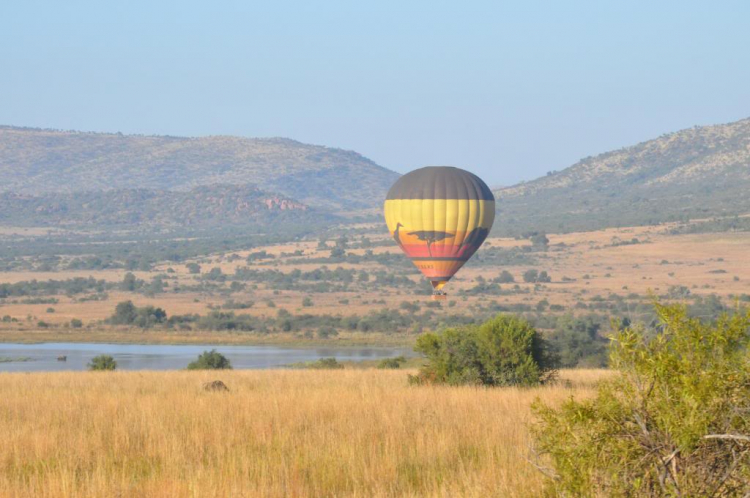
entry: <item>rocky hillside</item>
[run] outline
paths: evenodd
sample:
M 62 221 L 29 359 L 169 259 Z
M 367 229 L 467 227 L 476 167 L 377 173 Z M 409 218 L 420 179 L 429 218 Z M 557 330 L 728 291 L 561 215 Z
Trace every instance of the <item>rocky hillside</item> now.
M 498 214 L 496 225 L 501 231 L 516 232 L 543 230 L 575 230 L 731 215 L 750 213 L 750 118 L 738 122 L 722 125 L 697 127 L 665 135 L 653 140 L 585 159 L 562 171 L 553 173 L 534 181 L 496 191 Z
M 201 227 L 234 225 L 275 226 L 286 222 L 297 223 L 334 222 L 336 218 L 331 215 L 277 194 L 271 194 L 251 186 L 233 186 L 217 185 L 196 188 L 189 191 L 168 191 L 148 189 L 135 189 L 79 192 L 75 193 L 50 193 L 36 196 L 6 192 L 0 195 L 0 225 L 27 226 L 150 227 L 182 226 Z
M 355 152 L 305 144 L 287 139 L 256 139 L 221 136 L 198 138 L 87 133 L 7 127 L 0 127 L 0 191 L 21 194 L 63 193 L 120 189 L 139 189 L 188 191 L 197 187 L 215 185 L 253 185 L 270 192 L 276 192 L 311 206 L 333 210 L 378 207 L 398 174 L 381 167 Z

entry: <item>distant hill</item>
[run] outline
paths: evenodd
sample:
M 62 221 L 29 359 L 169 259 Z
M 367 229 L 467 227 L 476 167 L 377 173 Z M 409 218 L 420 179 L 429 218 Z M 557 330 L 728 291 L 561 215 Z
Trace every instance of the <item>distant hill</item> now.
M 336 217 L 277 194 L 271 194 L 251 186 L 236 186 L 216 185 L 195 188 L 189 191 L 170 191 L 147 189 L 135 189 L 79 192 L 75 193 L 50 193 L 36 196 L 6 192 L 0 195 L 0 225 L 27 226 L 44 226 L 145 227 L 185 226 L 198 227 L 235 225 L 276 226 L 286 223 L 336 222 Z
M 370 208 L 380 205 L 388 189 L 399 175 L 354 152 L 306 144 L 286 139 L 258 139 L 223 136 L 192 138 L 73 132 L 0 126 L 0 192 L 23 194 L 63 193 L 120 189 L 140 189 L 188 191 L 197 187 L 215 185 L 252 185 L 269 192 L 276 192 L 308 205 L 332 210 Z
M 584 230 L 615 226 L 646 224 L 695 218 L 738 215 L 750 212 L 750 118 L 724 125 L 696 127 L 665 135 L 653 140 L 585 159 L 562 171 L 551 173 L 540 179 L 496 191 L 498 216 L 495 223 L 496 232 L 517 233 L 540 230 L 553 231 Z

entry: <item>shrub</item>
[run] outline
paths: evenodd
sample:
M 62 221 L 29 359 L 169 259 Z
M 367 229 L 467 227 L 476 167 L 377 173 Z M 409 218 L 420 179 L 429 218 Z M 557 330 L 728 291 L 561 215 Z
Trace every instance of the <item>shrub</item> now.
M 71 319 L 70 324 L 71 327 L 74 328 L 82 328 L 83 326 L 83 322 L 79 319 L 73 318 L 75 319 Z
M 378 363 L 377 368 L 382 369 L 399 369 L 407 360 L 403 355 L 398 357 L 390 358 L 386 358 L 382 360 Z
M 344 365 L 340 363 L 335 358 L 322 358 L 316 361 L 307 364 L 307 368 L 318 369 L 343 369 Z
M 517 317 L 499 315 L 481 325 L 472 325 L 458 329 L 449 329 L 439 334 L 429 333 L 418 337 L 415 351 L 426 355 L 427 362 L 416 377 L 410 377 L 411 383 L 443 383 L 452 385 L 531 386 L 543 383 L 553 378 L 555 360 L 549 351 L 548 345 L 529 323 Z
M 661 325 L 656 331 L 645 332 L 642 328 L 626 327 L 615 334 L 610 353 L 610 363 L 620 374 L 600 384 L 595 397 L 584 401 L 568 400 L 558 410 L 536 403 L 535 410 L 539 418 L 533 429 L 538 450 L 551 457 L 555 478 L 549 481 L 550 494 L 557 496 L 745 496 L 750 490 L 750 366 L 747 349 L 750 344 L 750 314 L 725 315 L 710 325 L 689 317 L 685 306 L 656 306 Z
M 322 339 L 324 339 L 338 335 L 338 331 L 335 328 L 331 327 L 322 327 L 317 330 L 317 336 Z
M 204 351 L 198 358 L 198 359 L 188 364 L 187 369 L 190 370 L 209 370 L 228 369 L 232 369 L 231 363 L 225 356 L 214 349 L 210 351 Z
M 513 283 L 516 281 L 515 280 L 512 274 L 506 270 L 503 270 L 499 276 L 494 279 L 493 278 L 493 283 Z
M 523 274 L 523 278 L 524 282 L 529 283 L 533 283 L 537 282 L 538 276 L 539 275 L 538 271 L 534 269 L 526 270 Z
M 86 365 L 90 371 L 114 371 L 117 367 L 117 363 L 112 356 L 108 355 L 100 355 L 92 358 L 91 362 Z
M 108 321 L 115 325 L 132 325 L 144 328 L 149 328 L 154 325 L 166 322 L 167 317 L 166 312 L 162 309 L 151 306 L 137 307 L 130 301 L 126 301 L 117 304 L 113 315 Z
M 591 317 L 575 317 L 568 315 L 558 318 L 555 324 L 552 333 L 548 336 L 550 343 L 554 346 L 559 359 L 559 365 L 564 368 L 583 367 L 604 367 L 607 363 L 606 347 L 609 341 L 600 335 L 600 325 Z

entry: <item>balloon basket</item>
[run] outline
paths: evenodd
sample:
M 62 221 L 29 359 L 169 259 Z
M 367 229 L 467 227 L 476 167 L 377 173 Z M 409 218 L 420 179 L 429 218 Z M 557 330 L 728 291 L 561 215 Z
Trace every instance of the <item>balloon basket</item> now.
M 433 293 L 430 298 L 434 301 L 443 301 L 447 300 L 447 294 L 443 292 L 439 292 L 441 293 Z

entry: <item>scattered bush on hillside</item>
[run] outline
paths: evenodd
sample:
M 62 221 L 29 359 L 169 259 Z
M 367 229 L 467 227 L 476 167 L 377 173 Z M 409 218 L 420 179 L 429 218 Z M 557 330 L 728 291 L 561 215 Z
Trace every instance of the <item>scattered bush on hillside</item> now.
M 551 458 L 553 475 L 549 482 L 551 496 L 746 496 L 750 491 L 750 363 L 748 356 L 750 341 L 750 313 L 725 315 L 712 324 L 689 316 L 685 307 L 656 305 L 660 323 L 654 332 L 631 326 L 615 333 L 609 362 L 620 374 L 600 384 L 594 398 L 581 401 L 571 399 L 556 409 L 537 402 L 535 410 L 539 418 L 533 429 L 538 451 Z
M 86 365 L 90 371 L 114 371 L 117 367 L 117 363 L 112 356 L 108 355 L 100 355 L 92 358 L 91 362 Z
M 210 351 L 205 351 L 199 355 L 198 359 L 188 364 L 187 369 L 190 370 L 209 370 L 232 369 L 230 360 L 214 349 Z
M 427 333 L 417 339 L 416 351 L 425 355 L 428 360 L 417 376 L 410 376 L 411 383 L 432 383 L 456 385 L 517 386 L 530 386 L 542 384 L 554 377 L 556 360 L 550 352 L 548 344 L 528 322 L 520 318 L 504 315 L 499 315 L 480 325 L 471 325 L 457 329 L 448 329 L 439 334 Z

